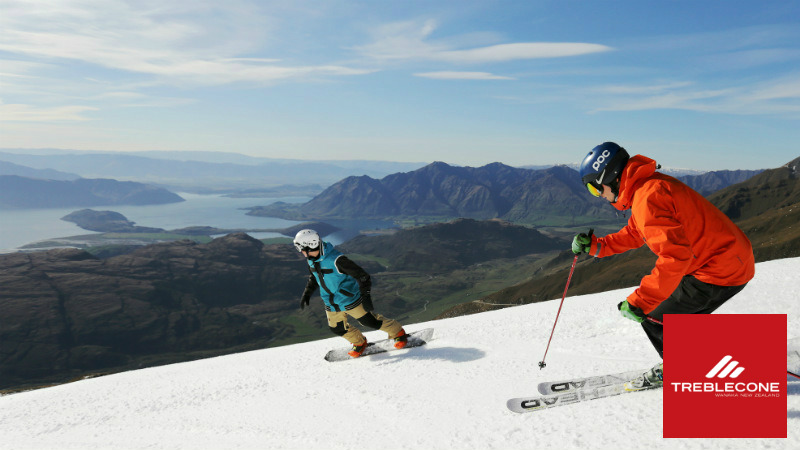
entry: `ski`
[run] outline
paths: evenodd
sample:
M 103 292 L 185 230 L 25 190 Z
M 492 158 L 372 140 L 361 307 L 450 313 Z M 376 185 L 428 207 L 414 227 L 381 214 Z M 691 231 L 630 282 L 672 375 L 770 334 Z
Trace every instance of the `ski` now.
M 353 358 L 347 354 L 351 349 L 351 347 L 336 349 L 329 351 L 325 356 L 325 360 L 330 362 L 343 361 L 362 358 L 365 356 L 399 350 L 394 347 L 394 339 L 385 339 L 379 341 L 369 342 L 367 347 L 359 358 Z M 418 347 L 426 344 L 433 337 L 433 327 L 427 329 L 419 330 L 408 334 L 408 340 L 406 345 L 403 349 Z
M 539 383 L 538 389 L 542 395 L 538 396 L 513 398 L 507 401 L 507 407 L 512 411 L 518 413 L 525 413 L 597 399 L 646 390 L 659 389 L 660 386 L 631 391 L 625 390 L 624 384 L 646 372 L 650 369 L 637 370 L 589 377 Z M 800 366 L 800 353 L 791 350 L 787 355 L 787 361 L 790 375 L 793 367 Z
M 543 382 L 538 384 L 538 390 L 542 395 L 561 394 L 571 392 L 582 389 L 600 387 L 626 382 L 650 369 L 637 370 L 627 371 L 614 374 L 607 374 L 580 378 Z
M 660 386 L 632 391 L 625 391 L 624 382 L 620 382 L 615 384 L 571 390 L 565 393 L 560 393 L 535 397 L 528 397 L 512 398 L 507 401 L 507 407 L 512 411 L 518 413 L 525 413 L 567 405 L 596 399 L 603 398 L 629 393 L 657 389 L 661 387 Z

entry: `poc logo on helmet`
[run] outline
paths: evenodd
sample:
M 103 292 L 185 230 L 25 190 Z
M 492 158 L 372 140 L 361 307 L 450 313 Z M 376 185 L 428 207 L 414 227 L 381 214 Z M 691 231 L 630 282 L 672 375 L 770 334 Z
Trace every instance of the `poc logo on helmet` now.
M 611 154 L 609 150 L 604 150 L 602 153 L 592 165 L 592 166 L 595 171 L 599 171 L 600 169 L 600 165 L 604 163 L 607 158 L 611 156 Z

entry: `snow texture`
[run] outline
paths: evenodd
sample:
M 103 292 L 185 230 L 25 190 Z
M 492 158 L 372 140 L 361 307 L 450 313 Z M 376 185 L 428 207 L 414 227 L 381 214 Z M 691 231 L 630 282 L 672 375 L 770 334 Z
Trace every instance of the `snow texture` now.
M 515 414 L 506 409 L 507 398 L 537 394 L 537 382 L 650 367 L 659 360 L 640 327 L 619 315 L 615 305 L 632 290 L 624 289 L 599 294 L 569 297 L 565 302 L 543 371 L 538 368 L 561 299 L 453 319 L 406 325 L 408 330 L 435 327 L 434 339 L 424 347 L 387 353 L 341 363 L 327 363 L 323 358 L 327 351 L 342 345 L 341 337 L 129 372 L 0 397 L 0 447 L 4 449 L 133 449 L 156 448 L 183 449 L 491 449 L 576 448 L 599 449 L 800 449 L 800 380 L 788 381 L 788 439 L 662 439 L 662 390 L 608 398 L 527 414 Z M 756 278 L 718 313 L 788 313 L 788 338 L 800 338 L 800 303 L 797 299 L 800 257 L 757 264 Z M 386 337 L 381 332 L 369 332 L 367 337 L 374 340 Z

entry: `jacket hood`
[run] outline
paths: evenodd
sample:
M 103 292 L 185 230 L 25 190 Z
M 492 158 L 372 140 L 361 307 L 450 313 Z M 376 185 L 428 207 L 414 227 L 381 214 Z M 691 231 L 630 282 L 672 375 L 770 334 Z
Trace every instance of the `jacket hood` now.
M 619 195 L 617 201 L 611 205 L 620 211 L 630 209 L 633 202 L 633 198 L 638 187 L 641 183 L 655 173 L 657 165 L 655 160 L 641 155 L 636 155 L 630 158 L 620 178 Z

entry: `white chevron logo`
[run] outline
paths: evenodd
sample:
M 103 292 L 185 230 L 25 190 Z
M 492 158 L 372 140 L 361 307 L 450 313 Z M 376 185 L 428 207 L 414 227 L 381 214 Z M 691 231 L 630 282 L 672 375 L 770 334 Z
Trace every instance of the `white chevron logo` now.
M 719 378 L 723 378 L 727 377 L 732 378 L 736 378 L 745 370 L 742 366 L 737 368 L 738 362 L 736 361 L 732 361 L 733 357 L 729 355 L 727 355 L 720 360 L 714 367 L 714 368 L 705 375 L 706 378 L 712 378 L 716 376 Z

